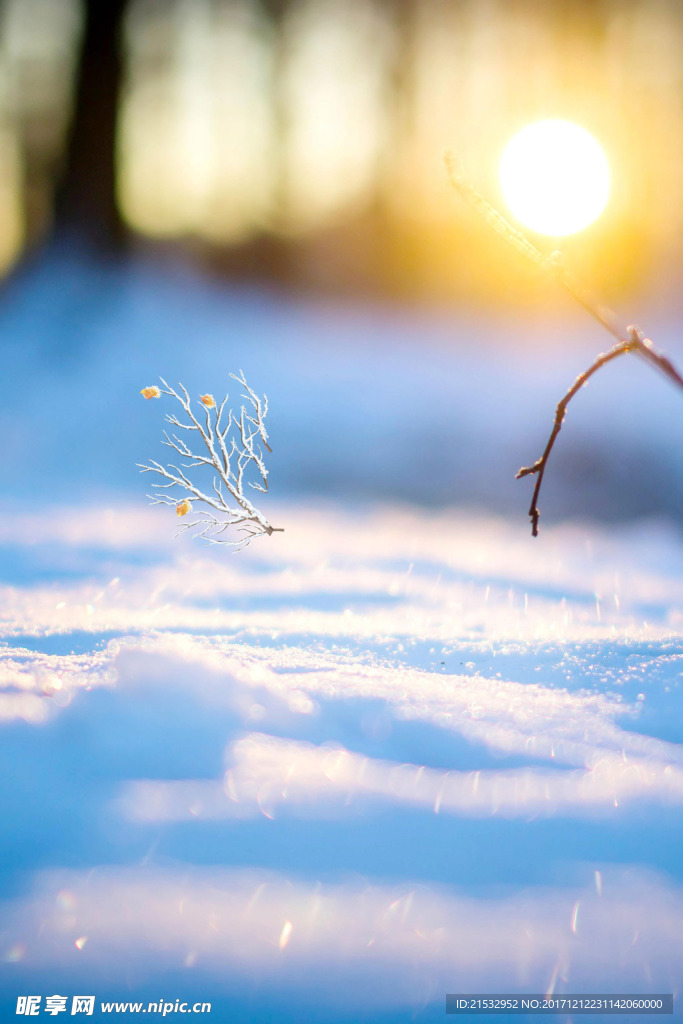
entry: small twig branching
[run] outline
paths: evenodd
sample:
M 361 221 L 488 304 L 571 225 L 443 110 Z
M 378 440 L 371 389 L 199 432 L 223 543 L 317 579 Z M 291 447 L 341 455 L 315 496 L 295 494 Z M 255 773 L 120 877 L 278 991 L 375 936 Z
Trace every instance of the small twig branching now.
M 516 475 L 517 479 L 535 474 L 536 480 L 529 510 L 533 536 L 537 536 L 540 513 L 538 501 L 547 463 L 564 420 L 569 403 L 592 375 L 608 363 L 626 353 L 634 352 L 660 371 L 673 383 L 683 389 L 683 376 L 663 353 L 659 352 L 641 330 L 631 325 L 621 328 L 614 313 L 596 300 L 567 270 L 561 253 L 556 252 L 546 257 L 519 231 L 515 228 L 485 199 L 472 186 L 464 177 L 453 154 L 445 156 L 451 183 L 459 194 L 474 208 L 479 211 L 490 226 L 516 249 L 539 267 L 553 274 L 560 285 L 616 339 L 615 344 L 606 352 L 599 355 L 587 370 L 579 375 L 557 406 L 552 429 L 543 454 L 532 465 L 521 468 Z
M 238 416 L 229 408 L 224 418 L 228 394 L 218 406 L 210 393 L 199 397 L 203 415 L 196 416 L 187 391 L 181 383 L 177 392 L 161 377 L 161 386 L 144 387 L 140 393 L 147 399 L 168 395 L 177 400 L 186 416 L 181 420 L 174 414 L 166 414 L 166 421 L 174 430 L 194 432 L 197 444 L 193 447 L 175 432 L 164 431 L 164 444 L 186 461 L 165 466 L 155 461 L 139 465 L 142 472 L 152 472 L 164 479 L 165 483 L 153 483 L 152 504 L 174 505 L 178 516 L 192 515 L 178 533 L 191 531 L 212 543 L 227 544 L 238 550 L 248 545 L 254 537 L 285 531 L 270 525 L 265 516 L 250 502 L 245 486 L 266 494 L 268 490 L 268 473 L 264 461 L 263 448 L 271 453 L 265 423 L 268 407 L 266 395 L 261 399 L 247 383 L 241 370 L 239 375 L 229 374 L 243 389 L 243 403 Z M 200 488 L 185 471 L 203 467 L 212 473 L 210 491 Z M 193 509 L 196 504 L 203 506 L 198 512 Z M 239 539 L 230 539 L 235 532 Z

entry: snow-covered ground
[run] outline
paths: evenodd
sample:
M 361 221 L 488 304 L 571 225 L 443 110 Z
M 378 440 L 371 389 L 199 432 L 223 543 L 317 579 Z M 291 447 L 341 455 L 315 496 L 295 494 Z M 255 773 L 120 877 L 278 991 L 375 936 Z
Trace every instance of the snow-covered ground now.
M 510 480 L 517 466 L 537 456 L 557 397 L 603 340 L 592 334 L 573 351 L 493 344 L 485 327 L 368 310 L 355 312 L 227 293 L 177 273 L 94 271 L 68 263 L 19 281 L 0 312 L 10 384 L 3 397 L 0 687 L 2 866 L 0 873 L 0 991 L 7 1020 L 21 995 L 92 994 L 110 1000 L 208 1000 L 218 1021 L 400 1021 L 441 1019 L 446 992 L 675 992 L 683 980 L 683 540 L 675 521 L 683 488 L 681 399 L 641 367 L 625 365 L 580 397 L 550 477 L 541 537 L 533 541 L 524 515 L 530 488 Z M 161 406 L 138 396 L 159 375 L 219 394 L 229 370 L 240 369 L 271 398 L 272 476 L 267 512 L 284 530 L 238 554 L 175 536 L 173 511 L 147 507 L 134 463 L 160 456 Z M 581 511 L 605 519 L 591 525 L 566 518 Z

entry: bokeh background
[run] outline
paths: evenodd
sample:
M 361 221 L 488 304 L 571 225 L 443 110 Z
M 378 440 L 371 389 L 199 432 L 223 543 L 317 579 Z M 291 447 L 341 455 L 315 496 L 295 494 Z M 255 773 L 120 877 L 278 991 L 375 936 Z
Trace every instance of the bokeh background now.
M 3 175 L 0 202 L 5 270 L 67 221 L 108 248 L 172 241 L 220 273 L 339 293 L 365 292 L 485 304 L 514 301 L 524 289 L 508 257 L 503 271 L 496 248 L 449 193 L 442 165 L 442 151 L 452 146 L 484 193 L 500 203 L 496 166 L 504 144 L 524 123 L 549 116 L 578 121 L 600 139 L 615 174 L 612 202 L 598 224 L 568 243 L 572 255 L 603 290 L 627 295 L 654 282 L 679 252 L 683 211 L 680 195 L 682 14 L 676 0 L 561 0 L 552 4 L 521 0 L 350 0 L 120 0 L 102 5 L 75 0 L 4 0 L 0 30 Z
M 682 365 L 683 5 L 673 0 L 0 0 L 0 587 L 0 1001 L 12 1020 L 19 995 L 88 992 L 110 1000 L 211 999 L 215 1020 L 337 1023 L 441 1020 L 446 991 L 675 992 L 682 988 L 683 616 L 683 394 L 634 357 L 611 363 L 573 401 L 544 482 L 540 538 L 532 540 L 526 514 L 533 482 L 514 475 L 542 452 L 558 399 L 612 338 L 547 277 L 502 240 L 449 188 L 443 154 L 451 148 L 478 190 L 504 210 L 497 165 L 509 137 L 537 118 L 568 118 L 594 133 L 612 168 L 612 200 L 595 224 L 561 243 L 571 272 Z M 240 405 L 229 374 L 240 371 L 269 400 L 270 488 L 261 510 L 284 530 L 235 555 L 176 534 L 175 510 L 149 507 L 137 464 L 160 459 L 165 400 L 145 402 L 139 391 L 163 378 Z M 529 234 L 544 253 L 557 241 Z

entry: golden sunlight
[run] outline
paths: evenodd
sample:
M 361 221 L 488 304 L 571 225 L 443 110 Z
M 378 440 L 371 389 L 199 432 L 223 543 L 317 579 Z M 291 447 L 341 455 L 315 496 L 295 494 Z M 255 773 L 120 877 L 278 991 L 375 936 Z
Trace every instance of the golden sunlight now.
M 591 224 L 602 212 L 609 197 L 610 177 L 608 163 L 602 148 L 593 136 L 580 126 L 563 120 L 544 120 L 526 126 L 511 139 L 503 153 L 500 165 L 500 179 L 505 200 L 514 216 L 532 230 L 552 236 L 563 236 L 577 232 Z

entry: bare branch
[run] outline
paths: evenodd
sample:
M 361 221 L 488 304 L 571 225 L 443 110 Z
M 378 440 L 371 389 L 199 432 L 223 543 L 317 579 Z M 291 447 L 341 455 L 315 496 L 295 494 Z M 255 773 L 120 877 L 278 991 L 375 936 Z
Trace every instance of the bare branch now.
M 211 394 L 202 395 L 200 400 L 204 413 L 204 424 L 198 419 L 191 407 L 189 394 L 181 383 L 177 392 L 161 377 L 162 388 L 155 387 L 143 389 L 144 397 L 158 397 L 162 394 L 172 397 L 181 405 L 188 422 L 183 422 L 174 414 L 168 414 L 165 419 L 171 426 L 199 433 L 207 454 L 196 452 L 178 436 L 164 431 L 162 443 L 189 461 L 179 466 L 171 464 L 164 466 L 155 461 L 139 466 L 141 471 L 155 473 L 167 482 L 152 484 L 155 491 L 177 488 L 176 495 L 155 493 L 149 496 L 154 504 L 175 505 L 179 517 L 192 513 L 192 518 L 182 524 L 179 533 L 190 531 L 212 543 L 228 544 L 237 550 L 246 546 L 255 537 L 284 531 L 272 526 L 261 512 L 253 505 L 244 492 L 244 484 L 263 493 L 267 493 L 267 471 L 260 446 L 255 442 L 258 437 L 270 452 L 264 423 L 268 407 L 266 395 L 261 399 L 247 384 L 244 374 L 241 370 L 239 376 L 230 374 L 244 389 L 242 397 L 249 405 L 249 413 L 243 405 L 238 418 L 229 408 L 226 426 L 222 426 L 222 418 L 228 399 L 227 394 L 218 408 Z M 212 496 L 202 490 L 187 476 L 186 470 L 205 467 L 212 473 L 211 482 Z M 232 528 L 243 535 L 238 540 L 230 540 L 223 535 Z M 255 482 L 246 478 L 252 469 L 257 478 Z M 209 507 L 196 511 L 191 508 L 197 503 Z M 231 429 L 237 432 L 235 436 L 230 436 Z
M 240 370 L 240 375 L 229 374 L 230 376 L 243 386 L 246 392 L 242 397 L 248 400 L 253 407 L 255 412 L 255 418 L 247 417 L 248 420 L 257 427 L 257 430 L 267 450 L 271 452 L 272 450 L 268 444 L 268 437 L 264 423 L 268 408 L 267 398 L 264 394 L 263 403 L 247 383 L 242 370 Z
M 531 467 L 522 467 L 516 474 L 517 480 L 527 475 L 536 474 L 537 478 L 529 510 L 532 527 L 532 535 L 537 537 L 540 514 L 538 507 L 538 499 L 547 463 L 552 450 L 563 423 L 568 405 L 571 400 L 593 374 L 608 362 L 631 350 L 633 346 L 630 342 L 618 342 L 612 349 L 598 357 L 588 370 L 579 375 L 572 386 L 557 406 L 553 427 L 545 449 L 541 457 Z
M 609 362 L 629 352 L 635 352 L 661 372 L 674 384 L 683 389 L 683 377 L 667 357 L 655 349 L 653 343 L 637 328 L 631 325 L 622 330 L 614 313 L 602 304 L 571 275 L 565 266 L 562 254 L 556 252 L 547 258 L 520 232 L 515 228 L 485 199 L 471 185 L 464 177 L 453 154 L 447 153 L 446 162 L 451 182 L 460 195 L 481 214 L 493 229 L 536 265 L 553 273 L 559 284 L 617 340 L 612 348 L 597 357 L 588 369 L 579 375 L 572 386 L 557 405 L 552 430 L 543 454 L 533 465 L 521 468 L 516 475 L 517 479 L 530 475 L 537 475 L 529 511 L 533 536 L 537 536 L 540 513 L 538 501 L 547 463 L 563 423 L 569 403 L 591 376 Z

